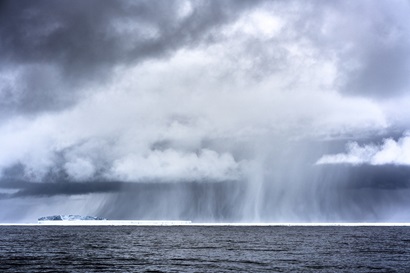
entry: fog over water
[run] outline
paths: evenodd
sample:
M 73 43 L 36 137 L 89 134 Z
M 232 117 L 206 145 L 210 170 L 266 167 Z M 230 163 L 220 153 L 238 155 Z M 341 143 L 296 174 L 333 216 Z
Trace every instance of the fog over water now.
M 410 82 L 410 4 L 407 0 L 355 1 L 234 1 L 166 0 L 104 2 L 91 0 L 73 1 L 3 1 L 0 5 L 0 190 L 0 222 L 36 221 L 37 217 L 56 214 L 79 214 L 100 216 L 111 219 L 170 219 L 215 222 L 390 222 L 410 221 Z

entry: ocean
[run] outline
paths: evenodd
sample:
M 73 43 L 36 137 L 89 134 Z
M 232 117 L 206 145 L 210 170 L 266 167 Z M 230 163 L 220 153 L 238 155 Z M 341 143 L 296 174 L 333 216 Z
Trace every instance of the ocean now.
M 0 226 L 0 272 L 410 272 L 410 227 L 334 226 L 150 226 Z

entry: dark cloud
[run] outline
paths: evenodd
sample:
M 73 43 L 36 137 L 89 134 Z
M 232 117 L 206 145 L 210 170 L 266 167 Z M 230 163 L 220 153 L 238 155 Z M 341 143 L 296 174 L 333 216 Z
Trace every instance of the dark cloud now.
M 127 188 L 129 184 L 111 198 L 98 212 L 110 218 L 129 219 L 185 219 L 197 221 L 253 221 L 257 220 L 268 221 L 293 221 L 345 221 L 358 222 L 365 221 L 372 222 L 385 221 L 391 217 L 390 213 L 397 213 L 401 208 L 410 205 L 410 167 L 387 166 L 379 168 L 368 166 L 357 168 L 345 166 L 345 168 L 316 168 L 303 172 L 302 181 L 297 181 L 298 174 L 294 174 L 290 168 L 283 176 L 278 177 L 278 173 L 268 175 L 260 186 L 260 191 L 255 192 L 255 186 L 247 182 L 203 183 L 139 185 L 137 190 L 131 190 L 134 186 Z M 255 215 L 260 218 L 255 219 Z
M 337 165 L 329 165 L 318 167 L 323 172 L 322 174 L 325 180 L 332 181 L 331 185 L 335 188 L 349 190 L 365 189 L 386 190 L 396 190 L 410 188 L 410 166 L 389 164 L 385 165 L 370 165 L 366 164 L 360 165 L 341 164 Z
M 241 211 L 241 204 L 246 196 L 246 186 L 244 183 L 232 182 L 227 182 L 211 183 L 201 182 L 199 183 L 172 183 L 164 184 L 158 183 L 152 184 L 133 185 L 129 184 L 124 187 L 122 191 L 110 197 L 108 202 L 99 209 L 98 213 L 102 214 L 111 219 L 183 219 L 197 221 L 238 221 L 242 218 Z
M 78 92 L 86 84 L 101 83 L 110 78 L 111 69 L 117 65 L 126 65 L 150 58 L 161 58 L 177 48 L 194 46 L 199 43 L 212 40 L 212 29 L 233 19 L 246 7 L 255 5 L 257 1 L 164 1 L 160 0 L 150 1 L 126 1 L 102 2 L 93 0 L 79 1 L 26 1 L 3 1 L 0 10 L 0 69 L 16 75 L 17 79 L 7 81 L 0 91 L 0 97 L 5 97 L 0 104 L 3 115 L 17 112 L 32 112 L 61 109 L 75 102 L 78 98 Z
M 21 180 L 9 179 L 2 179 L 0 183 L 0 189 L 15 189 L 16 193 L 0 194 L 0 199 L 39 198 L 65 195 L 69 196 L 91 194 L 107 194 L 107 202 L 99 208 L 98 213 L 110 219 L 178 219 L 229 221 L 239 220 L 241 215 L 238 209 L 245 195 L 245 184 L 232 182 L 216 182 L 162 183 L 134 183 L 114 181 L 68 182 L 51 182 L 35 183 Z
M 289 221 L 293 220 L 302 221 L 369 221 L 383 221 L 390 217 L 389 213 L 400 211 L 400 208 L 410 205 L 410 166 L 372 166 L 368 165 L 356 166 L 315 166 L 303 172 L 303 177 L 290 169 L 284 174 L 278 174 L 276 170 L 266 176 L 263 183 L 259 185 L 261 190 L 257 192 L 250 181 L 198 182 L 161 183 L 161 182 L 135 183 L 116 181 L 100 181 L 76 182 L 68 181 L 35 183 L 20 179 L 4 178 L 0 181 L 0 189 L 15 190 L 14 193 L 2 194 L 2 198 L 17 200 L 21 198 L 36 198 L 67 195 L 66 196 L 80 195 L 107 194 L 105 203 L 99 207 L 96 213 L 112 219 L 187 219 L 197 221 L 255 221 L 249 210 L 250 209 L 265 221 L 276 221 L 284 217 Z M 253 197 L 257 202 L 248 206 Z
M 79 183 L 80 182 L 45 182 L 39 183 L 22 180 L 10 179 L 3 179 L 0 183 L 0 189 L 16 190 L 14 193 L 7 194 L 7 198 L 28 197 L 40 197 L 60 195 L 76 195 L 98 193 L 119 192 L 124 184 L 122 182 L 104 181 L 95 182 L 95 181 Z
M 12 190 L 16 190 L 16 192 L 7 196 L 11 198 L 24 197 L 39 197 L 61 195 L 75 195 L 99 193 L 110 193 L 121 192 L 134 194 L 137 192 L 145 193 L 150 192 L 158 195 L 161 192 L 169 192 L 172 196 L 172 191 L 192 187 L 197 194 L 207 187 L 218 188 L 217 185 L 230 184 L 235 183 L 233 182 L 191 181 L 189 182 L 175 183 L 155 181 L 143 182 L 138 183 L 118 181 L 94 181 L 78 182 L 70 181 L 63 177 L 53 182 L 32 182 L 32 181 L 8 177 L 0 179 L 0 189 Z
M 90 74 L 98 66 L 105 64 L 110 66 L 116 63 L 131 62 L 142 58 L 154 56 L 182 45 L 186 46 L 206 38 L 210 29 L 234 18 L 240 10 L 256 1 L 165 1 L 161 0 L 147 1 L 120 1 L 103 3 L 94 0 L 78 1 L 50 1 L 45 0 L 36 2 L 28 1 L 4 1 L 2 11 L 2 53 L 6 55 L 6 59 L 23 63 L 42 62 L 62 63 L 64 69 L 73 74 L 78 75 L 85 71 Z M 192 5 L 192 12 L 185 15 L 180 13 L 186 3 Z

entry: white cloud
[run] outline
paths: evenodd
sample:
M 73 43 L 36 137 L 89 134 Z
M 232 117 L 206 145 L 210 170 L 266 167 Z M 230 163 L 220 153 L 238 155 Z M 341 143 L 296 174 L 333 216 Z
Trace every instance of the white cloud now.
M 70 161 L 69 161 L 64 164 L 64 168 L 69 176 L 75 180 L 81 181 L 84 180 L 91 179 L 92 177 L 95 173 L 95 168 L 93 164 L 89 160 L 82 158 L 76 158 Z
M 255 38 L 264 40 L 271 39 L 278 35 L 283 27 L 283 23 L 281 19 L 273 13 L 260 9 L 256 9 L 242 17 L 238 21 L 233 24 L 229 25 L 224 31 L 225 35 L 245 34 Z
M 204 149 L 197 153 L 184 153 L 169 149 L 164 151 L 154 151 L 145 156 L 132 154 L 123 158 L 121 158 L 115 161 L 109 175 L 110 178 L 128 181 L 190 181 L 213 180 L 211 181 L 235 180 L 239 178 L 239 165 L 230 154 L 219 154 L 214 151 Z
M 316 164 L 351 164 L 355 165 L 360 164 L 383 165 L 385 164 L 406 165 L 410 165 L 410 137 L 409 133 L 405 133 L 405 135 L 397 141 L 390 138 L 384 140 L 382 145 L 378 146 L 374 144 L 360 146 L 358 143 L 354 142 L 349 143 L 346 148 L 348 152 L 332 155 L 324 155 L 318 160 Z

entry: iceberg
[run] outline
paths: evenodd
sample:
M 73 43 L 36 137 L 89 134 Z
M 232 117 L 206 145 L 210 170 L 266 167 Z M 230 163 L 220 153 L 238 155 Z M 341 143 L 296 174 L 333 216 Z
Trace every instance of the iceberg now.
M 99 221 L 103 220 L 107 220 L 106 218 L 90 216 L 72 215 L 55 215 L 51 216 L 47 216 L 38 218 L 38 221 L 90 221 L 95 220 Z
M 72 215 L 52 215 L 38 218 L 38 224 L 42 225 L 65 226 L 130 226 L 128 225 L 137 226 L 155 226 L 188 225 L 192 224 L 191 221 L 165 220 L 107 220 L 106 218 L 90 216 Z

